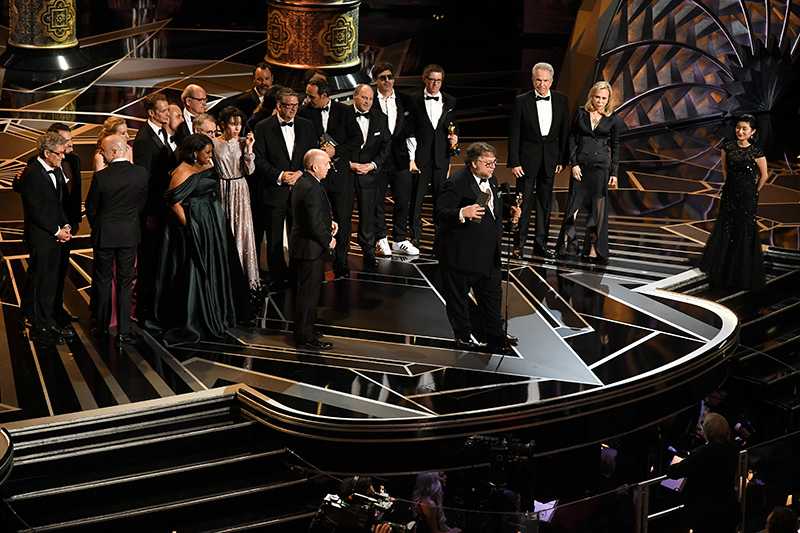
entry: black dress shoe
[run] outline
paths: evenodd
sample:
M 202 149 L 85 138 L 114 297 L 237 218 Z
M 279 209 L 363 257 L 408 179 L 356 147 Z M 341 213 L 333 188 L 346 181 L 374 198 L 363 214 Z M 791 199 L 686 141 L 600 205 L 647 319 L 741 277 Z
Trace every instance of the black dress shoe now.
M 58 336 L 62 338 L 71 338 L 75 336 L 75 330 L 62 328 L 58 326 L 53 326 L 46 329 L 50 334 Z
M 374 253 L 365 253 L 363 257 L 363 263 L 365 267 L 372 268 L 377 268 L 379 264 L 377 259 Z
M 331 342 L 322 341 L 316 339 L 298 344 L 298 348 L 306 348 L 316 350 L 324 350 L 331 349 L 333 345 Z
M 39 342 L 46 344 L 56 345 L 60 345 L 64 344 L 64 339 L 60 336 L 53 333 L 48 329 L 36 327 L 31 330 L 31 336 L 34 341 Z
M 93 326 L 90 331 L 91 335 L 97 339 L 106 339 L 110 333 L 107 329 L 103 329 L 97 326 Z
M 455 338 L 455 347 L 460 350 L 479 350 L 486 347 L 486 344 L 482 343 L 476 342 L 470 339 L 463 339 Z
M 518 338 L 510 335 L 502 335 L 504 336 L 492 337 L 488 339 L 488 347 L 494 351 L 499 348 L 501 348 L 517 346 L 519 342 Z
M 319 339 L 323 337 L 323 333 L 319 330 L 314 330 L 313 333 L 315 339 Z
M 334 271 L 335 279 L 345 279 L 350 277 L 350 272 L 349 268 L 346 264 L 340 263 L 334 263 Z
M 126 345 L 134 345 L 139 343 L 143 341 L 143 337 L 134 331 L 131 331 L 127 334 L 121 335 L 117 335 L 115 341 L 115 345 L 118 347 Z
M 548 248 L 537 245 L 533 245 L 533 254 L 537 256 L 543 257 L 549 259 L 555 258 L 555 252 Z
M 65 309 L 62 309 L 55 312 L 54 316 L 57 322 L 69 324 L 71 322 L 80 322 L 80 317 L 77 316 L 70 313 Z

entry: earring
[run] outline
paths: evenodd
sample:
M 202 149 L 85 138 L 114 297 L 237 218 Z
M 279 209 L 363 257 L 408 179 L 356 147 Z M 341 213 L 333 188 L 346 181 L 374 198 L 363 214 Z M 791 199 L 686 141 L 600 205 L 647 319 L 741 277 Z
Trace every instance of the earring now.
M 192 164 L 194 165 L 196 163 L 197 159 L 197 154 L 194 154 L 193 157 Z

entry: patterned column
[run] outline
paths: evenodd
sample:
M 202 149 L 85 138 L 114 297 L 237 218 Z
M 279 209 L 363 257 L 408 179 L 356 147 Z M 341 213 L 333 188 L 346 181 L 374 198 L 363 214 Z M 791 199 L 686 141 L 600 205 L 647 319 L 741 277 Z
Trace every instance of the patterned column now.
M 9 0 L 9 11 L 10 27 L 8 44 L 20 48 L 47 50 L 77 47 L 75 0 Z
M 268 45 L 265 61 L 273 65 L 294 68 L 304 68 L 317 67 L 326 69 L 354 67 L 360 64 L 358 53 L 359 0 L 296 0 L 292 1 L 276 0 L 268 0 Z

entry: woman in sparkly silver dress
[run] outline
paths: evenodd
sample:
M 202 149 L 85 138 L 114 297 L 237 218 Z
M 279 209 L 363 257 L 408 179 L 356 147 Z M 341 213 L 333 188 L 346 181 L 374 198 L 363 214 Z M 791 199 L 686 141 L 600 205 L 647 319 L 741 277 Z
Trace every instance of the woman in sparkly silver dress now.
M 250 290 L 250 299 L 255 313 L 258 311 L 262 303 L 261 288 L 255 244 L 249 189 L 245 177 L 255 171 L 253 147 L 254 139 L 252 132 L 245 137 L 239 137 L 245 117 L 241 111 L 231 106 L 222 110 L 219 116 L 219 124 L 222 131 L 221 135 L 213 140 L 213 151 L 216 168 L 219 175 L 222 206 L 233 234 L 244 275 Z

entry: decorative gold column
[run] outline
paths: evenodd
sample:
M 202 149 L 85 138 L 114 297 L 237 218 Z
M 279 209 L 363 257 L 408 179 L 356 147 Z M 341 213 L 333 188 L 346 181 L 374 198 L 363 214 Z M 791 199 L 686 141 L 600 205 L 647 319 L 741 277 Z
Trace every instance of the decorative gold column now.
M 268 44 L 265 61 L 273 65 L 292 68 L 307 68 L 316 67 L 326 69 L 347 68 L 359 65 L 358 46 L 359 10 L 361 0 L 267 0 L 268 8 Z
M 9 0 L 10 27 L 8 44 L 16 47 L 38 49 L 63 49 L 77 46 L 75 0 Z

